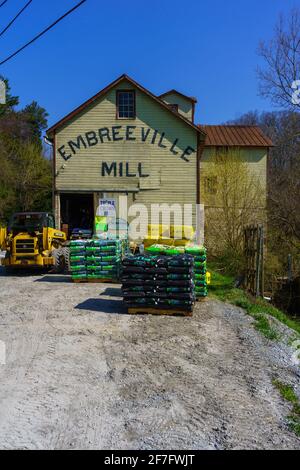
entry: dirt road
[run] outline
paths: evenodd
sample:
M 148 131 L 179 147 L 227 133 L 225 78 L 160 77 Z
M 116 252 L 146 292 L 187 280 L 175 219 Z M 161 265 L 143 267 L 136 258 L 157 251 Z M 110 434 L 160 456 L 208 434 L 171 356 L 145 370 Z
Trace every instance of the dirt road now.
M 133 449 L 228 449 L 251 448 L 267 449 L 299 448 L 300 440 L 288 429 L 285 419 L 289 412 L 289 406 L 280 397 L 271 382 L 274 376 L 297 385 L 300 373 L 290 360 L 291 350 L 286 346 L 267 341 L 251 326 L 251 319 L 239 309 L 211 300 L 197 304 L 193 318 L 141 316 L 127 316 L 121 302 L 119 286 L 98 284 L 71 284 L 68 277 L 50 275 L 18 276 L 7 277 L 0 271 L 0 339 L 6 343 L 6 365 L 0 365 L 0 448 L 9 449 Z

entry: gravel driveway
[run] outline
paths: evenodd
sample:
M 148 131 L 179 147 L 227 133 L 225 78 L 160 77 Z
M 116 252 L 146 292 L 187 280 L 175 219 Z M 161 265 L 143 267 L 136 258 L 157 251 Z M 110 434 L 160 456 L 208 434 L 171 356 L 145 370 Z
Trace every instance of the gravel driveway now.
M 291 349 L 285 345 L 267 340 L 253 328 L 251 319 L 240 309 L 212 300 L 196 304 L 193 318 L 150 316 L 129 316 L 123 308 L 119 285 L 89 284 L 72 284 L 68 276 L 40 275 L 6 276 L 0 271 L 0 339 L 6 343 L 6 365 L 0 365 L 0 448 L 9 449 L 158 449 L 293 449 L 300 448 L 300 440 L 287 428 L 286 419 L 290 409 L 272 385 L 272 377 L 297 385 L 299 380 L 299 372 L 291 361 Z

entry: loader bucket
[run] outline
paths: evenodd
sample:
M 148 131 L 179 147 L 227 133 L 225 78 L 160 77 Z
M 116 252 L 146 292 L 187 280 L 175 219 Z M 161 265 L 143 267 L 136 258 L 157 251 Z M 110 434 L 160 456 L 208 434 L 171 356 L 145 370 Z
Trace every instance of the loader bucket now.
M 7 229 L 4 227 L 0 227 L 0 250 L 4 250 L 3 251 L 7 248 L 5 246 L 5 242 L 7 235 Z

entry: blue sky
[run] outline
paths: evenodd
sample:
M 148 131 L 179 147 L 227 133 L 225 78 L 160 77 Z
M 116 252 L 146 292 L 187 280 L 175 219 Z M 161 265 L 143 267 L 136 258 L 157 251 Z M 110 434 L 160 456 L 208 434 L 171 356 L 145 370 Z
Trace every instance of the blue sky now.
M 49 126 L 125 72 L 154 93 L 158 95 L 173 87 L 198 99 L 196 118 L 197 123 L 215 124 L 224 122 L 250 110 L 272 110 L 269 102 L 259 97 L 256 68 L 260 61 L 256 52 L 259 41 L 271 39 L 278 16 L 281 12 L 286 14 L 298 3 L 294 0 L 185 0 L 122 0 L 88 0 L 83 6 L 32 46 L 0 68 L 0 74 L 9 78 L 14 93 L 20 96 L 22 106 L 36 99 L 49 112 Z M 0 60 L 4 58 L 34 36 L 68 9 L 76 4 L 78 0 L 35 0 L 7 33 L 0 38 Z M 27 0 L 9 0 L 0 10 L 0 29 L 2 29 Z

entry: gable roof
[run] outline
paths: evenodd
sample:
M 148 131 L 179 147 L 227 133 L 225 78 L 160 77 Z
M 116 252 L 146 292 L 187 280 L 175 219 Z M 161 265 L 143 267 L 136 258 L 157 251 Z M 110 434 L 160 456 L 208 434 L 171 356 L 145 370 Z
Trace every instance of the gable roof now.
M 272 147 L 273 145 L 272 141 L 263 133 L 259 126 L 230 125 L 201 125 L 200 128 L 205 131 L 206 135 L 205 146 L 227 146 L 250 147 Z
M 89 106 L 90 105 L 110 91 L 113 88 L 121 83 L 121 82 L 126 80 L 143 93 L 144 93 L 178 119 L 182 120 L 184 122 L 195 130 L 201 135 L 205 138 L 205 132 L 201 127 L 197 126 L 180 114 L 172 110 L 166 103 L 156 96 L 151 92 L 139 84 L 127 75 L 123 74 L 117 79 L 111 83 L 106 87 L 85 102 L 52 126 L 45 132 L 47 136 L 51 137 L 56 130 Z
M 198 103 L 197 102 L 197 99 L 195 97 L 191 97 L 184 94 L 174 89 L 172 89 L 160 95 L 159 96 L 160 99 L 162 99 L 166 96 L 170 94 L 176 94 L 190 101 L 194 104 Z

